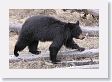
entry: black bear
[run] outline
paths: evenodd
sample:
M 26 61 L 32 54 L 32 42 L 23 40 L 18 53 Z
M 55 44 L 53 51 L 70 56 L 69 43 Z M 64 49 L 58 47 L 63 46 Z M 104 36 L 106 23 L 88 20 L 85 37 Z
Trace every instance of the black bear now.
M 39 41 L 52 41 L 52 43 L 49 48 L 50 54 L 50 60 L 55 64 L 61 60 L 59 60 L 57 58 L 57 54 L 60 49 L 63 46 L 61 45 L 65 45 L 67 48 L 76 49 L 80 51 L 84 51 L 85 49 L 86 48 L 79 47 L 73 40 L 73 38 L 80 39 L 84 39 L 84 36 L 82 35 L 82 31 L 79 25 L 79 21 L 78 21 L 75 23 L 69 23 L 63 22 L 59 20 L 54 18 L 55 17 L 45 16 L 34 16 L 29 18 L 28 18 L 23 25 L 18 39 L 15 46 L 14 53 L 14 54 L 16 57 L 19 56 L 18 51 L 19 51 L 23 50 L 27 45 L 29 49 L 29 52 L 33 53 L 31 54 L 38 54 L 41 52 L 37 50 L 37 48 Z

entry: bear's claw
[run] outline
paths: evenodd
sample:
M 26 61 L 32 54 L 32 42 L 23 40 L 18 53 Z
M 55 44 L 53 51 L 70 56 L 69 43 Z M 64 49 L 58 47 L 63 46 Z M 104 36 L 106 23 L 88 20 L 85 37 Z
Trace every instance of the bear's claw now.
M 57 64 L 62 61 L 60 60 L 55 60 L 57 61 L 52 61 L 53 64 Z
M 31 53 L 37 55 L 41 53 L 41 51 L 30 51 Z
M 86 48 L 81 48 L 81 47 L 77 50 L 80 51 L 84 51 L 85 49 Z

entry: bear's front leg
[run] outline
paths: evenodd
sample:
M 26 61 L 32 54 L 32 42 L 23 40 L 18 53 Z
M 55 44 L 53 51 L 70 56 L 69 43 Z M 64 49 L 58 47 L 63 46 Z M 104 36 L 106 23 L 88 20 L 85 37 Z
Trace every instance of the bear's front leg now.
M 86 49 L 84 48 L 80 47 L 72 40 L 74 39 L 69 39 L 69 41 L 68 39 L 64 45 L 68 48 L 75 49 L 77 49 L 79 51 L 84 51 Z
M 58 40 L 56 41 L 55 39 L 53 42 L 50 46 L 49 48 L 50 54 L 50 60 L 51 60 L 53 64 L 57 64 L 58 62 L 62 62 L 61 61 L 57 59 L 57 54 L 63 44 L 63 40 L 56 39 Z
M 56 63 L 61 61 L 57 59 L 57 54 L 59 49 L 55 47 L 51 47 L 49 48 L 50 52 L 50 60 L 51 60 L 53 64 L 58 64 Z

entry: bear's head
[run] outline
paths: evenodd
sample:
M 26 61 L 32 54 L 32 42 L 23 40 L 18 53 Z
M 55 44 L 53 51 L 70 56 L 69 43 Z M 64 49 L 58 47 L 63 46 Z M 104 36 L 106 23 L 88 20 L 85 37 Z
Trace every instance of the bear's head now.
M 79 25 L 79 21 L 75 22 L 77 23 L 69 23 L 68 22 L 67 27 L 69 27 L 71 32 L 71 36 L 77 39 L 83 40 L 85 38 L 82 34 L 82 31 Z

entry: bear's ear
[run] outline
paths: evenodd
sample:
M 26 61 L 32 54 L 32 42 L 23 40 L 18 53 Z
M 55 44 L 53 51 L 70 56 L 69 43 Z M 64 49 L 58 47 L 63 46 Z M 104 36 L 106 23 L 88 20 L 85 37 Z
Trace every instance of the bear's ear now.
M 78 22 L 77 20 L 76 25 L 79 25 L 79 21 Z

